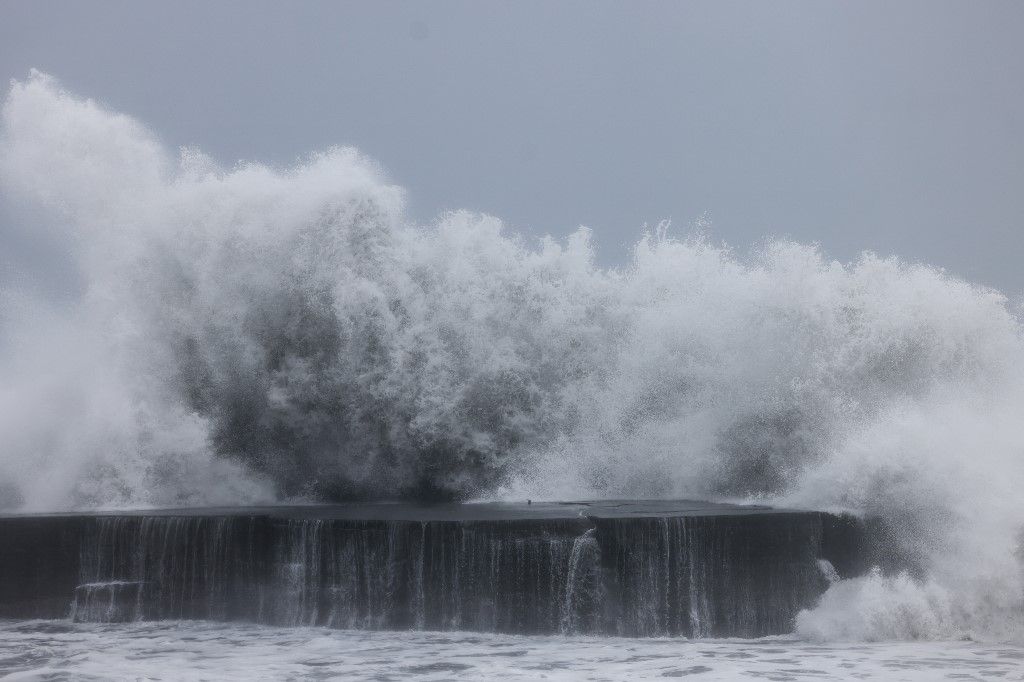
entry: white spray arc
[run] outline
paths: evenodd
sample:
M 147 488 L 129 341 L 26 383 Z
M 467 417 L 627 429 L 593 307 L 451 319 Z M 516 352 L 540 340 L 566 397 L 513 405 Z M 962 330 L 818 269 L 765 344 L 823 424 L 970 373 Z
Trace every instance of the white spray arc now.
M 670 496 L 767 501 L 879 514 L 901 530 L 906 546 L 930 571 L 926 582 L 878 575 L 835 585 L 817 610 L 800 615 L 798 630 L 817 637 L 943 637 L 965 632 L 1014 637 L 1023 612 L 1017 532 L 1024 517 L 1024 337 L 1019 320 L 1000 293 L 958 280 L 934 268 L 866 254 L 850 265 L 829 261 L 815 247 L 775 240 L 745 258 L 698 236 L 678 241 L 656 233 L 638 242 L 630 266 L 616 271 L 595 267 L 587 231 L 529 246 L 491 217 L 452 212 L 426 227 L 407 224 L 401 192 L 353 149 L 332 149 L 284 171 L 252 163 L 224 170 L 194 149 L 171 155 L 140 123 L 65 92 L 52 78 L 36 73 L 12 86 L 3 109 L 0 174 L 6 196 L 50 212 L 73 254 L 85 292 L 71 303 L 49 304 L 11 287 L 0 293 L 0 505 L 30 510 L 255 502 L 284 499 Z

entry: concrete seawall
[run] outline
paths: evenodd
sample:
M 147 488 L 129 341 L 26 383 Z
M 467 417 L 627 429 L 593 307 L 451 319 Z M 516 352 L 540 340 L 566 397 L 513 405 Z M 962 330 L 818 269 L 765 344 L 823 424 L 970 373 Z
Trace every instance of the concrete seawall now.
M 863 523 L 849 517 L 813 512 L 683 501 L 605 501 L 576 503 L 411 505 L 369 504 L 291 507 L 155 510 L 81 514 L 0 516 L 0 617 L 122 621 L 184 618 L 246 621 L 280 625 L 323 625 L 342 628 L 460 630 L 526 633 L 586 633 L 633 636 L 758 636 L 789 632 L 797 611 L 813 605 L 827 585 L 821 562 L 828 561 L 843 578 L 864 571 L 872 561 Z

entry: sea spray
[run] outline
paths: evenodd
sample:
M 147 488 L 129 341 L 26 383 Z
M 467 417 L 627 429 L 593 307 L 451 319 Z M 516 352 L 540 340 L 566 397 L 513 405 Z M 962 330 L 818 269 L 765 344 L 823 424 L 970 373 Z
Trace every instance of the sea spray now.
M 0 294 L 0 440 L 0 504 L 28 509 L 239 503 L 280 499 L 668 496 L 764 500 L 864 512 L 884 519 L 924 577 L 875 576 L 832 587 L 817 615 L 859 592 L 926 590 L 906 613 L 922 613 L 920 626 L 870 616 L 847 628 L 805 615 L 796 624 L 805 635 L 863 637 L 1011 634 L 1021 614 L 1021 574 L 1016 538 L 1024 513 L 1024 432 L 1018 418 L 1024 399 L 1024 340 L 1019 321 L 1002 295 L 920 264 L 866 254 L 848 265 L 830 261 L 814 246 L 770 239 L 745 256 L 698 235 L 676 240 L 661 232 L 640 239 L 626 268 L 595 267 L 587 230 L 530 245 L 490 217 L 455 211 L 424 227 L 408 224 L 402 194 L 373 163 L 351 149 L 330 149 L 283 170 L 252 163 L 225 170 L 194 148 L 171 155 L 141 123 L 65 92 L 51 77 L 35 73 L 12 86 L 3 109 L 0 176 L 8 200 L 48 210 L 84 284 L 81 296 L 54 304 L 9 285 Z

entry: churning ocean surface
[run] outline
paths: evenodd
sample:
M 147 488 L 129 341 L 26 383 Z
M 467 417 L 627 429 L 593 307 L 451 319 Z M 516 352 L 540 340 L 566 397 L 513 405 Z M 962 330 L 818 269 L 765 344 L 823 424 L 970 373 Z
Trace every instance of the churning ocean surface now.
M 913 681 L 938 680 L 1024 680 L 1024 648 L 1014 645 L 957 641 L 819 643 L 787 637 L 774 637 L 752 640 L 690 640 L 671 638 L 630 639 L 603 637 L 521 636 L 455 632 L 379 632 L 177 621 L 118 624 L 74 623 L 67 621 L 1 621 L 0 626 L 0 675 L 9 680 L 396 680 L 635 680 L 677 678 L 700 680 L 848 680 Z

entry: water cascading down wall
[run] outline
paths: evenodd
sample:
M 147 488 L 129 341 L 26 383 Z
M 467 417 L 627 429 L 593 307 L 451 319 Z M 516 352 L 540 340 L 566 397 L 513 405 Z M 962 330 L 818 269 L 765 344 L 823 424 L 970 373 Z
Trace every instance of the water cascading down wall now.
M 320 625 L 340 628 L 460 630 L 524 633 L 587 633 L 632 636 L 679 635 L 692 637 L 757 636 L 790 632 L 797 611 L 812 606 L 826 587 L 830 564 L 843 577 L 862 571 L 862 528 L 856 520 L 822 513 L 689 502 L 610 502 L 553 504 L 476 504 L 423 507 L 392 504 L 8 516 L 0 518 L 0 618 L 69 618 L 80 621 L 126 621 L 168 619 L 204 619 L 286 625 Z

